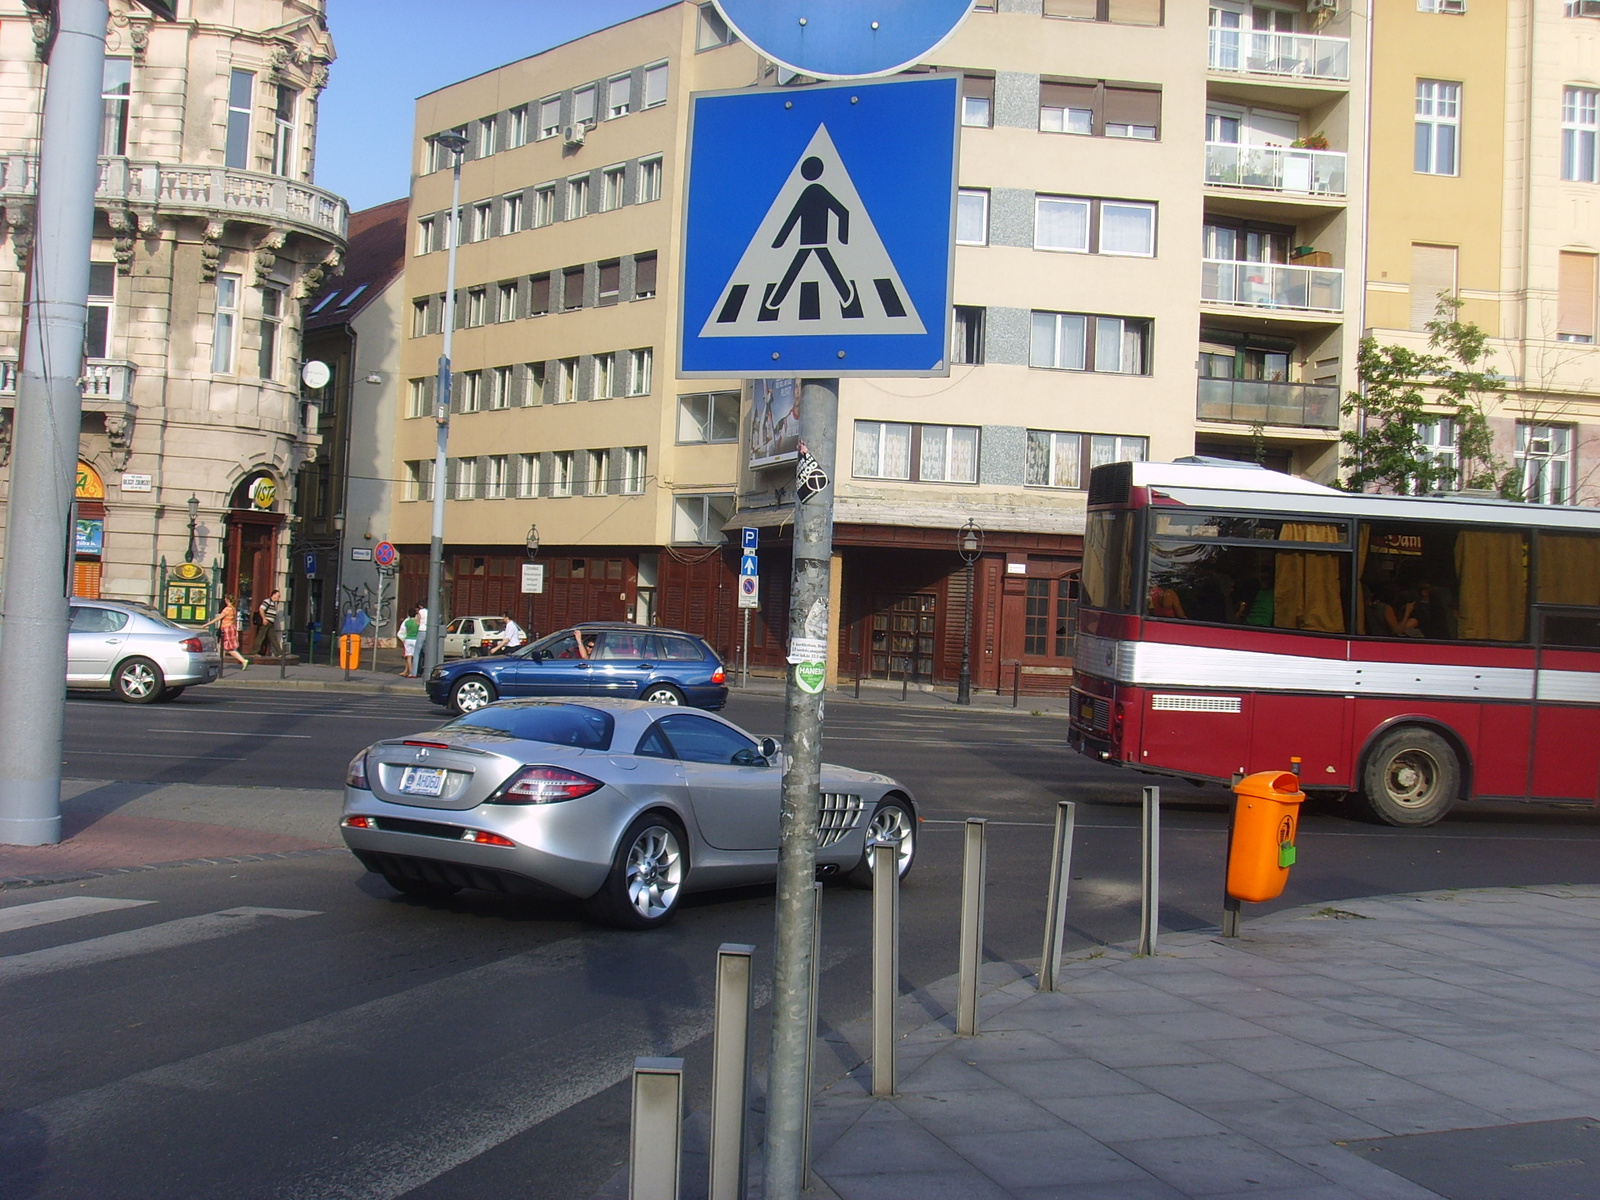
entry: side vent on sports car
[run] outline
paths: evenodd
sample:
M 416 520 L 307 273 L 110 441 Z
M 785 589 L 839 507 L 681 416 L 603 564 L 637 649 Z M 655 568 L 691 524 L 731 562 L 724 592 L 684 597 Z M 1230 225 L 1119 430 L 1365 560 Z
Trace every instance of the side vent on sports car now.
M 824 848 L 839 841 L 858 824 L 863 810 L 863 798 L 858 795 L 822 792 L 820 796 L 818 847 Z

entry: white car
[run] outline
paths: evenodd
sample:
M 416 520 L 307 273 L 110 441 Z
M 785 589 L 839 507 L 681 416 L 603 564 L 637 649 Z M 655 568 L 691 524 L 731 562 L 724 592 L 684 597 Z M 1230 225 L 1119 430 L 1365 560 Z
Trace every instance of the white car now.
M 221 674 L 221 659 L 213 633 L 176 624 L 150 606 L 129 602 L 73 598 L 70 603 L 66 680 L 68 689 L 111 689 L 125 702 L 142 703 L 175 699 L 189 686 L 214 682 Z
M 482 657 L 502 639 L 507 622 L 503 616 L 466 616 L 455 618 L 448 623 L 441 639 L 441 658 Z

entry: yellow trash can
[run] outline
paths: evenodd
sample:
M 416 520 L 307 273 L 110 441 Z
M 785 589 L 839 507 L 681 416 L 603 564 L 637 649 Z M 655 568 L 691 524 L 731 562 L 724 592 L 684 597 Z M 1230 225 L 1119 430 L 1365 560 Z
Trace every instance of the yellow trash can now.
M 1227 894 L 1244 901 L 1261 902 L 1277 898 L 1284 889 L 1296 856 L 1295 841 L 1300 807 L 1305 798 L 1296 775 L 1287 771 L 1268 771 L 1251 774 L 1235 784 L 1236 804 L 1227 876 Z

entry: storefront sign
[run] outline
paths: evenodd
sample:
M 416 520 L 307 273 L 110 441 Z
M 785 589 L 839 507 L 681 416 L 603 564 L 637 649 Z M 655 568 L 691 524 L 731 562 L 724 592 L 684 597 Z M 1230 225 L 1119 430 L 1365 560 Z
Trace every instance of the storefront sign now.
M 169 574 L 164 591 L 163 610 L 167 619 L 186 624 L 204 624 L 210 617 L 210 589 L 203 569 L 195 563 L 182 563 Z
M 77 465 L 75 491 L 75 499 L 105 499 L 105 488 L 100 475 L 87 463 L 79 461 Z
M 369 562 L 373 560 L 373 549 L 369 547 L 352 547 L 350 553 L 351 561 Z
M 271 477 L 263 475 L 254 480 L 249 487 L 248 495 L 253 506 L 259 510 L 270 510 L 274 506 L 276 499 L 276 483 Z

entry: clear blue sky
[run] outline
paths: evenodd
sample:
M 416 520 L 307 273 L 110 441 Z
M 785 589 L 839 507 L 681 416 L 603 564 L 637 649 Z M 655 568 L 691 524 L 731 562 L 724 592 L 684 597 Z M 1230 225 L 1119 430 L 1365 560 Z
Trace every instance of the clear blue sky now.
M 316 184 L 345 197 L 354 211 L 405 196 L 409 193 L 410 146 L 415 98 L 443 86 L 663 6 L 669 0 L 328 0 L 328 21 L 338 54 L 320 105 L 316 170 Z

